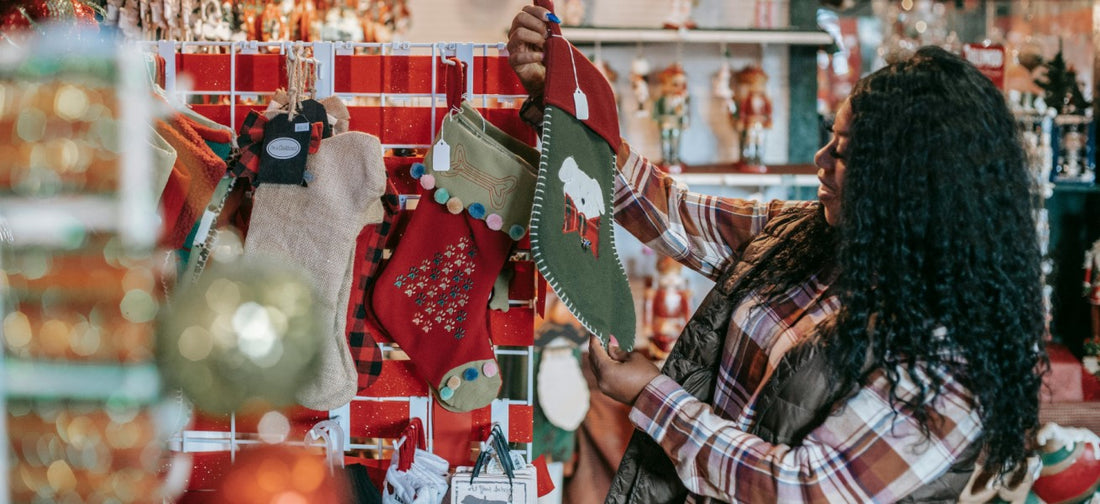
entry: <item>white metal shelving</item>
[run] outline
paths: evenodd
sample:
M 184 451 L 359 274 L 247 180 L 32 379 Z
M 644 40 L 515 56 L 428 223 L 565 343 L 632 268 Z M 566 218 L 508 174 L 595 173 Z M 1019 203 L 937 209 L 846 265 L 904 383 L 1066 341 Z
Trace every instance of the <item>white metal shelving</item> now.
M 750 44 L 807 45 L 828 45 L 833 41 L 828 34 L 822 31 L 812 30 L 782 29 L 697 29 L 686 30 L 637 28 L 571 27 L 562 27 L 562 36 L 575 44 L 598 43 L 699 43 Z

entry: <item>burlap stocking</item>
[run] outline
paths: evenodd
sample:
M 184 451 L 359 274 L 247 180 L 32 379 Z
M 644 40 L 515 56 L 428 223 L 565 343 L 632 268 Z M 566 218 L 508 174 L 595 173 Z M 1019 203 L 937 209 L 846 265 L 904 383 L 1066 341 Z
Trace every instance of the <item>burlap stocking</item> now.
M 298 394 L 299 403 L 312 409 L 325 410 L 334 409 L 350 401 L 357 389 L 357 374 L 345 339 L 346 313 L 349 298 L 356 238 L 366 224 L 381 222 L 383 212 L 380 200 L 386 181 L 381 145 L 377 138 L 360 132 L 348 132 L 323 140 L 318 151 L 309 157 L 306 170 L 313 175 L 309 186 L 262 184 L 256 189 L 249 231 L 245 244 L 245 255 L 272 255 L 301 266 L 312 276 L 318 302 L 314 310 L 329 329 L 321 355 L 321 370 L 317 377 Z

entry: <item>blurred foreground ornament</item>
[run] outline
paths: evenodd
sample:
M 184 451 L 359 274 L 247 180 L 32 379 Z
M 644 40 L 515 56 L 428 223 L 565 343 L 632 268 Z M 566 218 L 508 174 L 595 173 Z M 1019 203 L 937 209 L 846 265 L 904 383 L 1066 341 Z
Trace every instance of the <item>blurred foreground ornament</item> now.
M 224 414 L 238 410 L 250 400 L 264 401 L 275 407 L 291 404 L 299 387 L 311 382 L 318 367 L 317 350 L 322 331 L 313 310 L 314 296 L 304 275 L 285 266 L 252 259 L 248 262 L 213 263 L 199 282 L 182 290 L 174 296 L 161 321 L 156 349 L 158 361 L 168 384 L 181 387 L 197 408 L 212 413 Z
M 261 447 L 242 450 L 229 472 L 218 481 L 213 502 L 230 502 L 242 504 L 311 503 L 330 503 L 349 502 L 348 485 L 342 476 L 344 471 L 332 471 L 323 457 L 308 449 L 276 445 L 266 445 Z

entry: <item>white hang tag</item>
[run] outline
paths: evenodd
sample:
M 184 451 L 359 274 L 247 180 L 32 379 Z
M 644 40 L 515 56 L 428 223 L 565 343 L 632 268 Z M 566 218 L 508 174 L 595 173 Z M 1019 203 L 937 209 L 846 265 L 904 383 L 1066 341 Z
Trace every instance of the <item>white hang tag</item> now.
M 449 144 L 440 136 L 439 140 L 434 144 L 432 152 L 432 170 L 439 172 L 450 170 L 450 166 L 451 150 Z
M 588 100 L 584 92 L 578 87 L 577 87 L 574 93 L 575 117 L 580 120 L 587 120 L 589 116 Z

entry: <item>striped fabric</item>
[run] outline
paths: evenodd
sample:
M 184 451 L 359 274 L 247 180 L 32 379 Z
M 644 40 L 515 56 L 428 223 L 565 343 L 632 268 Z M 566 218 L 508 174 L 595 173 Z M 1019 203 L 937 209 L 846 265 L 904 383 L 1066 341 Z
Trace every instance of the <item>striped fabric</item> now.
M 926 440 L 908 410 L 893 411 L 889 401 L 889 385 L 882 372 L 874 373 L 862 389 L 804 439 L 800 446 L 773 445 L 746 432 L 754 423 L 754 400 L 786 351 L 810 335 L 819 324 L 834 316 L 840 305 L 829 286 L 835 278 L 810 278 L 768 306 L 752 292 L 734 311 L 724 345 L 713 407 L 696 399 L 665 375 L 658 376 L 641 393 L 629 415 L 632 422 L 662 445 L 691 493 L 687 502 L 891 502 L 942 475 L 980 434 L 980 420 L 968 391 L 950 377 L 933 408 L 938 416 Z M 616 221 L 653 249 L 675 257 L 688 266 L 713 279 L 737 260 L 738 252 L 774 216 L 790 205 L 810 206 L 817 202 L 757 202 L 697 195 L 658 170 L 626 145 L 620 150 L 615 203 Z M 917 390 L 914 380 L 901 380 L 896 391 L 902 399 Z

